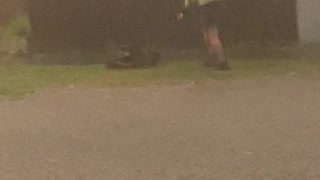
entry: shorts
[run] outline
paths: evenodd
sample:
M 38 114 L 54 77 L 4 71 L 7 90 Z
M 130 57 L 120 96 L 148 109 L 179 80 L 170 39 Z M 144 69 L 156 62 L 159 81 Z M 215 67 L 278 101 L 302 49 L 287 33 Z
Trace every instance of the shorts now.
M 201 27 L 203 29 L 214 28 L 218 28 L 220 25 L 220 21 L 222 17 L 222 12 L 223 10 L 221 2 L 214 2 L 210 3 L 201 7 L 200 17 Z

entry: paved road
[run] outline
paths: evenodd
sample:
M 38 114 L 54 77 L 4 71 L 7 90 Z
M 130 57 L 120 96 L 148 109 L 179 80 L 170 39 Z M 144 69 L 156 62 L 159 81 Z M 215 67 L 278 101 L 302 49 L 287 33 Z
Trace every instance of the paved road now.
M 193 84 L 171 87 L 157 87 L 98 89 L 51 89 L 43 90 L 21 101 L 0 100 L 0 180 L 149 180 L 316 180 L 320 179 L 320 80 L 285 78 L 272 78 L 274 79 L 219 81 L 201 85 Z

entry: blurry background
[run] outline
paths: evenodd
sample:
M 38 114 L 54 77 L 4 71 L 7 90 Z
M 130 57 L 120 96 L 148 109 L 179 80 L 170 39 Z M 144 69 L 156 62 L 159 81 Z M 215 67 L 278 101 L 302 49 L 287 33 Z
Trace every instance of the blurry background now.
M 123 45 L 132 45 L 147 46 L 151 44 L 155 44 L 162 49 L 166 49 L 166 53 L 173 52 L 191 52 L 202 48 L 202 40 L 198 25 L 199 8 L 190 8 L 181 21 L 177 21 L 176 15 L 184 9 L 185 0 L 89 0 L 0 0 L 0 28 L 1 32 L 0 49 L 2 53 L 24 52 L 33 53 L 46 53 L 66 51 L 95 52 L 104 52 Z M 243 44 L 251 46 L 289 46 L 307 43 L 317 43 L 320 39 L 320 30 L 318 14 L 319 2 L 312 0 L 232 0 L 224 0 L 221 8 L 223 13 L 221 31 L 227 49 L 236 46 L 244 47 Z M 209 5 L 214 10 L 214 5 Z

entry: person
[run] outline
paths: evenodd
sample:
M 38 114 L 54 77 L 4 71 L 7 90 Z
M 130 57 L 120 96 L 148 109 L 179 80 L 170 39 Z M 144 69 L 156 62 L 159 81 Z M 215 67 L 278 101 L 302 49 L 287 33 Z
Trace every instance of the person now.
M 204 62 L 205 66 L 212 67 L 221 70 L 229 70 L 230 67 L 224 53 L 223 43 L 222 43 L 219 30 L 220 29 L 221 21 L 223 16 L 224 10 L 223 6 L 224 0 L 186 0 L 186 8 L 189 9 L 193 8 L 198 8 L 198 12 L 201 29 L 202 34 L 204 43 L 206 47 L 207 54 L 207 58 Z M 177 18 L 180 20 L 184 17 L 183 13 L 179 13 Z

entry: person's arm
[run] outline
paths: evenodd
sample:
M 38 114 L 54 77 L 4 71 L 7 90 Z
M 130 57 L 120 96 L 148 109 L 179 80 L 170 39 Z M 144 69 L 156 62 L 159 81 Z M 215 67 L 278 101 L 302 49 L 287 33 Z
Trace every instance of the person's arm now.
M 177 14 L 177 19 L 178 21 L 183 19 L 188 12 L 192 9 L 194 8 L 192 7 L 198 6 L 198 2 L 197 4 L 198 1 L 195 1 L 185 0 L 184 4 L 180 13 Z

